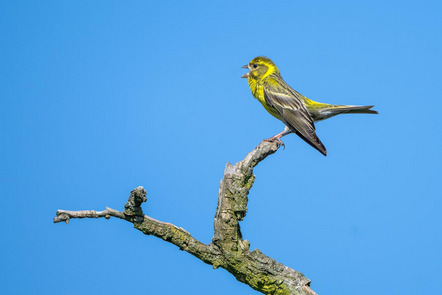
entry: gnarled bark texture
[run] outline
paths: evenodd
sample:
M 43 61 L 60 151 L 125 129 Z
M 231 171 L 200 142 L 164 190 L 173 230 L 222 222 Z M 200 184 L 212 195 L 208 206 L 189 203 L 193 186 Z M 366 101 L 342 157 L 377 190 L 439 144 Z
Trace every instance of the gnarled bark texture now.
M 261 161 L 278 150 L 278 143 L 262 142 L 241 161 L 233 165 L 227 163 L 219 189 L 218 204 L 214 222 L 214 236 L 211 243 L 207 245 L 193 238 L 189 232 L 172 224 L 159 221 L 143 214 L 141 204 L 146 201 L 146 190 L 141 186 L 132 190 L 128 201 L 123 212 L 108 208 L 103 211 L 96 211 L 92 210 L 78 211 L 58 210 L 54 219 L 54 223 L 65 221 L 67 223 L 74 218 L 104 218 L 116 217 L 133 223 L 135 228 L 147 235 L 153 235 L 173 244 L 215 268 L 221 267 L 233 274 L 236 279 L 265 294 L 291 294 L 316 295 L 310 288 L 310 281 L 301 273 L 286 266 L 263 254 L 257 249 L 249 251 L 250 242 L 242 238 L 239 222 L 245 217 L 247 211 L 248 193 L 254 182 L 253 168 Z

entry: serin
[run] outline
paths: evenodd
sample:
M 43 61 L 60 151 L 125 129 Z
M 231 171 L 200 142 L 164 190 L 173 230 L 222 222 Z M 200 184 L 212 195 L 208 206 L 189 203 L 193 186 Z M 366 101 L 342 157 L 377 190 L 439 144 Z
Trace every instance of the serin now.
M 280 145 L 284 145 L 280 138 L 291 133 L 295 133 L 313 147 L 326 156 L 327 152 L 325 147 L 316 134 L 314 122 L 323 120 L 339 114 L 348 113 L 360 113 L 377 114 L 378 112 L 370 109 L 374 106 L 335 105 L 316 102 L 304 96 L 290 87 L 283 79 L 277 67 L 272 60 L 266 57 L 259 56 L 251 60 L 250 63 L 242 67 L 249 69 L 249 72 L 243 75 L 242 78 L 248 78 L 248 83 L 253 95 L 264 107 L 269 113 L 281 121 L 286 125 L 285 130 L 264 141 L 277 141 Z

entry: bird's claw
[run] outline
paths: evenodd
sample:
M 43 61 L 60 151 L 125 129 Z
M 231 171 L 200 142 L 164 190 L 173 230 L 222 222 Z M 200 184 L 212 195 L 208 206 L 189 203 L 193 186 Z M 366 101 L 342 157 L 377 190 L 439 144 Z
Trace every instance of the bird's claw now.
M 270 137 L 272 138 L 265 139 L 262 141 L 270 142 L 274 142 L 276 141 L 278 148 L 282 146 L 285 151 L 285 145 L 280 138 L 281 137 Z

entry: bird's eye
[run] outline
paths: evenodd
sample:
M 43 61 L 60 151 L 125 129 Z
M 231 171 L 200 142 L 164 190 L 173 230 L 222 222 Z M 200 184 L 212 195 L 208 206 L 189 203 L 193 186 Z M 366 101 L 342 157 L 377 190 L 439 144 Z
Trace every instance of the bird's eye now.
M 258 66 L 257 64 L 253 64 L 252 66 L 255 70 Z

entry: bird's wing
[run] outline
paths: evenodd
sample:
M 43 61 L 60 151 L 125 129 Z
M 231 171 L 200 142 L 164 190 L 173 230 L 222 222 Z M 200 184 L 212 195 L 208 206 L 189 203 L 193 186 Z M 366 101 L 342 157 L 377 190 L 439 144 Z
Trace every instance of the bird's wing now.
M 288 127 L 309 144 L 326 156 L 326 149 L 316 134 L 314 122 L 306 108 L 298 97 L 299 94 L 288 86 L 285 82 L 282 83 L 275 79 L 269 77 L 268 83 L 263 83 L 264 96 L 267 104 L 278 111 L 281 116 Z

